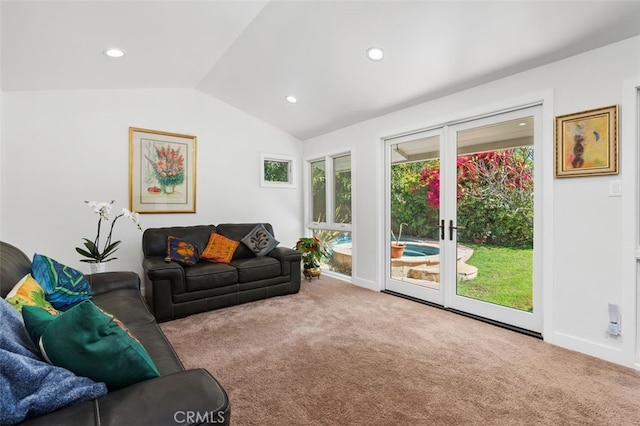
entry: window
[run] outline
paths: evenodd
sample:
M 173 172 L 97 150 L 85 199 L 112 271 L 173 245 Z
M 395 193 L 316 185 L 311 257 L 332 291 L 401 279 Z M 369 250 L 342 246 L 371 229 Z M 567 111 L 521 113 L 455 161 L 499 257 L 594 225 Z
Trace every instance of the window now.
M 266 187 L 283 187 L 294 188 L 295 186 L 293 178 L 294 174 L 294 159 L 290 157 L 272 154 L 261 154 L 261 186 Z
M 321 266 L 325 269 L 350 276 L 352 267 L 351 261 L 352 241 L 351 223 L 352 219 L 352 192 L 351 169 L 351 153 L 341 154 L 314 159 L 308 162 L 308 179 L 309 203 L 307 211 L 307 227 L 311 233 L 322 241 L 328 249 L 329 256 Z
M 326 181 L 325 160 L 320 160 L 311 163 L 311 175 L 312 197 L 311 221 L 322 222 L 326 222 Z
M 333 222 L 343 224 L 351 224 L 351 155 L 345 155 L 333 158 L 333 205 L 335 205 Z

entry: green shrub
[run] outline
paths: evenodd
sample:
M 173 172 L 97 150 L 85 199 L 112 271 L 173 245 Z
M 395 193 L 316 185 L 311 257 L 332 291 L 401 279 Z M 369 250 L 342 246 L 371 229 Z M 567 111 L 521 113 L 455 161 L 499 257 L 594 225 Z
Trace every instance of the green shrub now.
M 458 156 L 457 164 L 458 227 L 463 228 L 458 233 L 458 239 L 462 242 L 491 243 L 495 245 L 515 247 L 533 247 L 533 154 L 531 146 L 517 148 Z M 440 189 L 440 165 L 438 159 L 425 161 L 392 165 L 391 180 L 391 210 L 392 224 L 407 223 L 407 234 L 419 237 L 438 238 L 438 232 Z

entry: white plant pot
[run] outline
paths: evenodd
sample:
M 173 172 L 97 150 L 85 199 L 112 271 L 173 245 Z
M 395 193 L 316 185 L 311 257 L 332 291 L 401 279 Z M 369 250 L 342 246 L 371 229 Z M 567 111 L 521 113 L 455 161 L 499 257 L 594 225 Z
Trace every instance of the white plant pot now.
M 101 273 L 106 272 L 106 268 L 107 264 L 106 262 L 99 262 L 95 263 L 90 263 L 91 274 Z

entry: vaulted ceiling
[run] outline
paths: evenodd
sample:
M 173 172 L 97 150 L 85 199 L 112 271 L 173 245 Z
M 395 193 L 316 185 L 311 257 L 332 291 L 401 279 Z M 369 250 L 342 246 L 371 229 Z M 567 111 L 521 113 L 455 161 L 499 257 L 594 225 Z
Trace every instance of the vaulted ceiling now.
M 166 1 L 61 1 L 1 0 L 1 86 L 4 91 L 41 90 L 161 88 L 190 88 L 202 91 L 304 140 L 345 126 L 564 58 L 640 34 L 640 1 L 303 1 L 182 0 Z M 364 52 L 371 46 L 383 47 L 386 56 L 379 62 L 369 61 Z M 114 59 L 103 56 L 104 49 L 115 46 L 126 50 L 125 57 Z M 299 100 L 294 105 L 285 101 L 286 95 L 295 95 Z

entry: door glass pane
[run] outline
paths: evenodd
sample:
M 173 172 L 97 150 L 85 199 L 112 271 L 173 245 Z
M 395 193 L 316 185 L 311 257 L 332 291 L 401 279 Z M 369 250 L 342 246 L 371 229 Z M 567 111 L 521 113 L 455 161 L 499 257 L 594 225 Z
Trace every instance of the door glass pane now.
M 533 116 L 458 132 L 457 181 L 457 294 L 466 297 L 524 311 L 533 312 L 533 205 L 534 199 L 533 176 Z
M 335 206 L 333 223 L 347 224 L 351 224 L 351 155 L 345 155 L 333 159 L 334 193 L 334 206 Z
M 391 279 L 434 289 L 440 289 L 440 246 L 439 237 L 440 199 L 440 137 L 438 135 L 412 140 L 391 146 L 391 187 L 390 191 L 391 207 L 391 231 L 389 236 L 391 245 L 390 274 Z
M 311 221 L 320 222 L 326 222 L 326 169 L 324 160 L 311 162 L 312 201 Z

